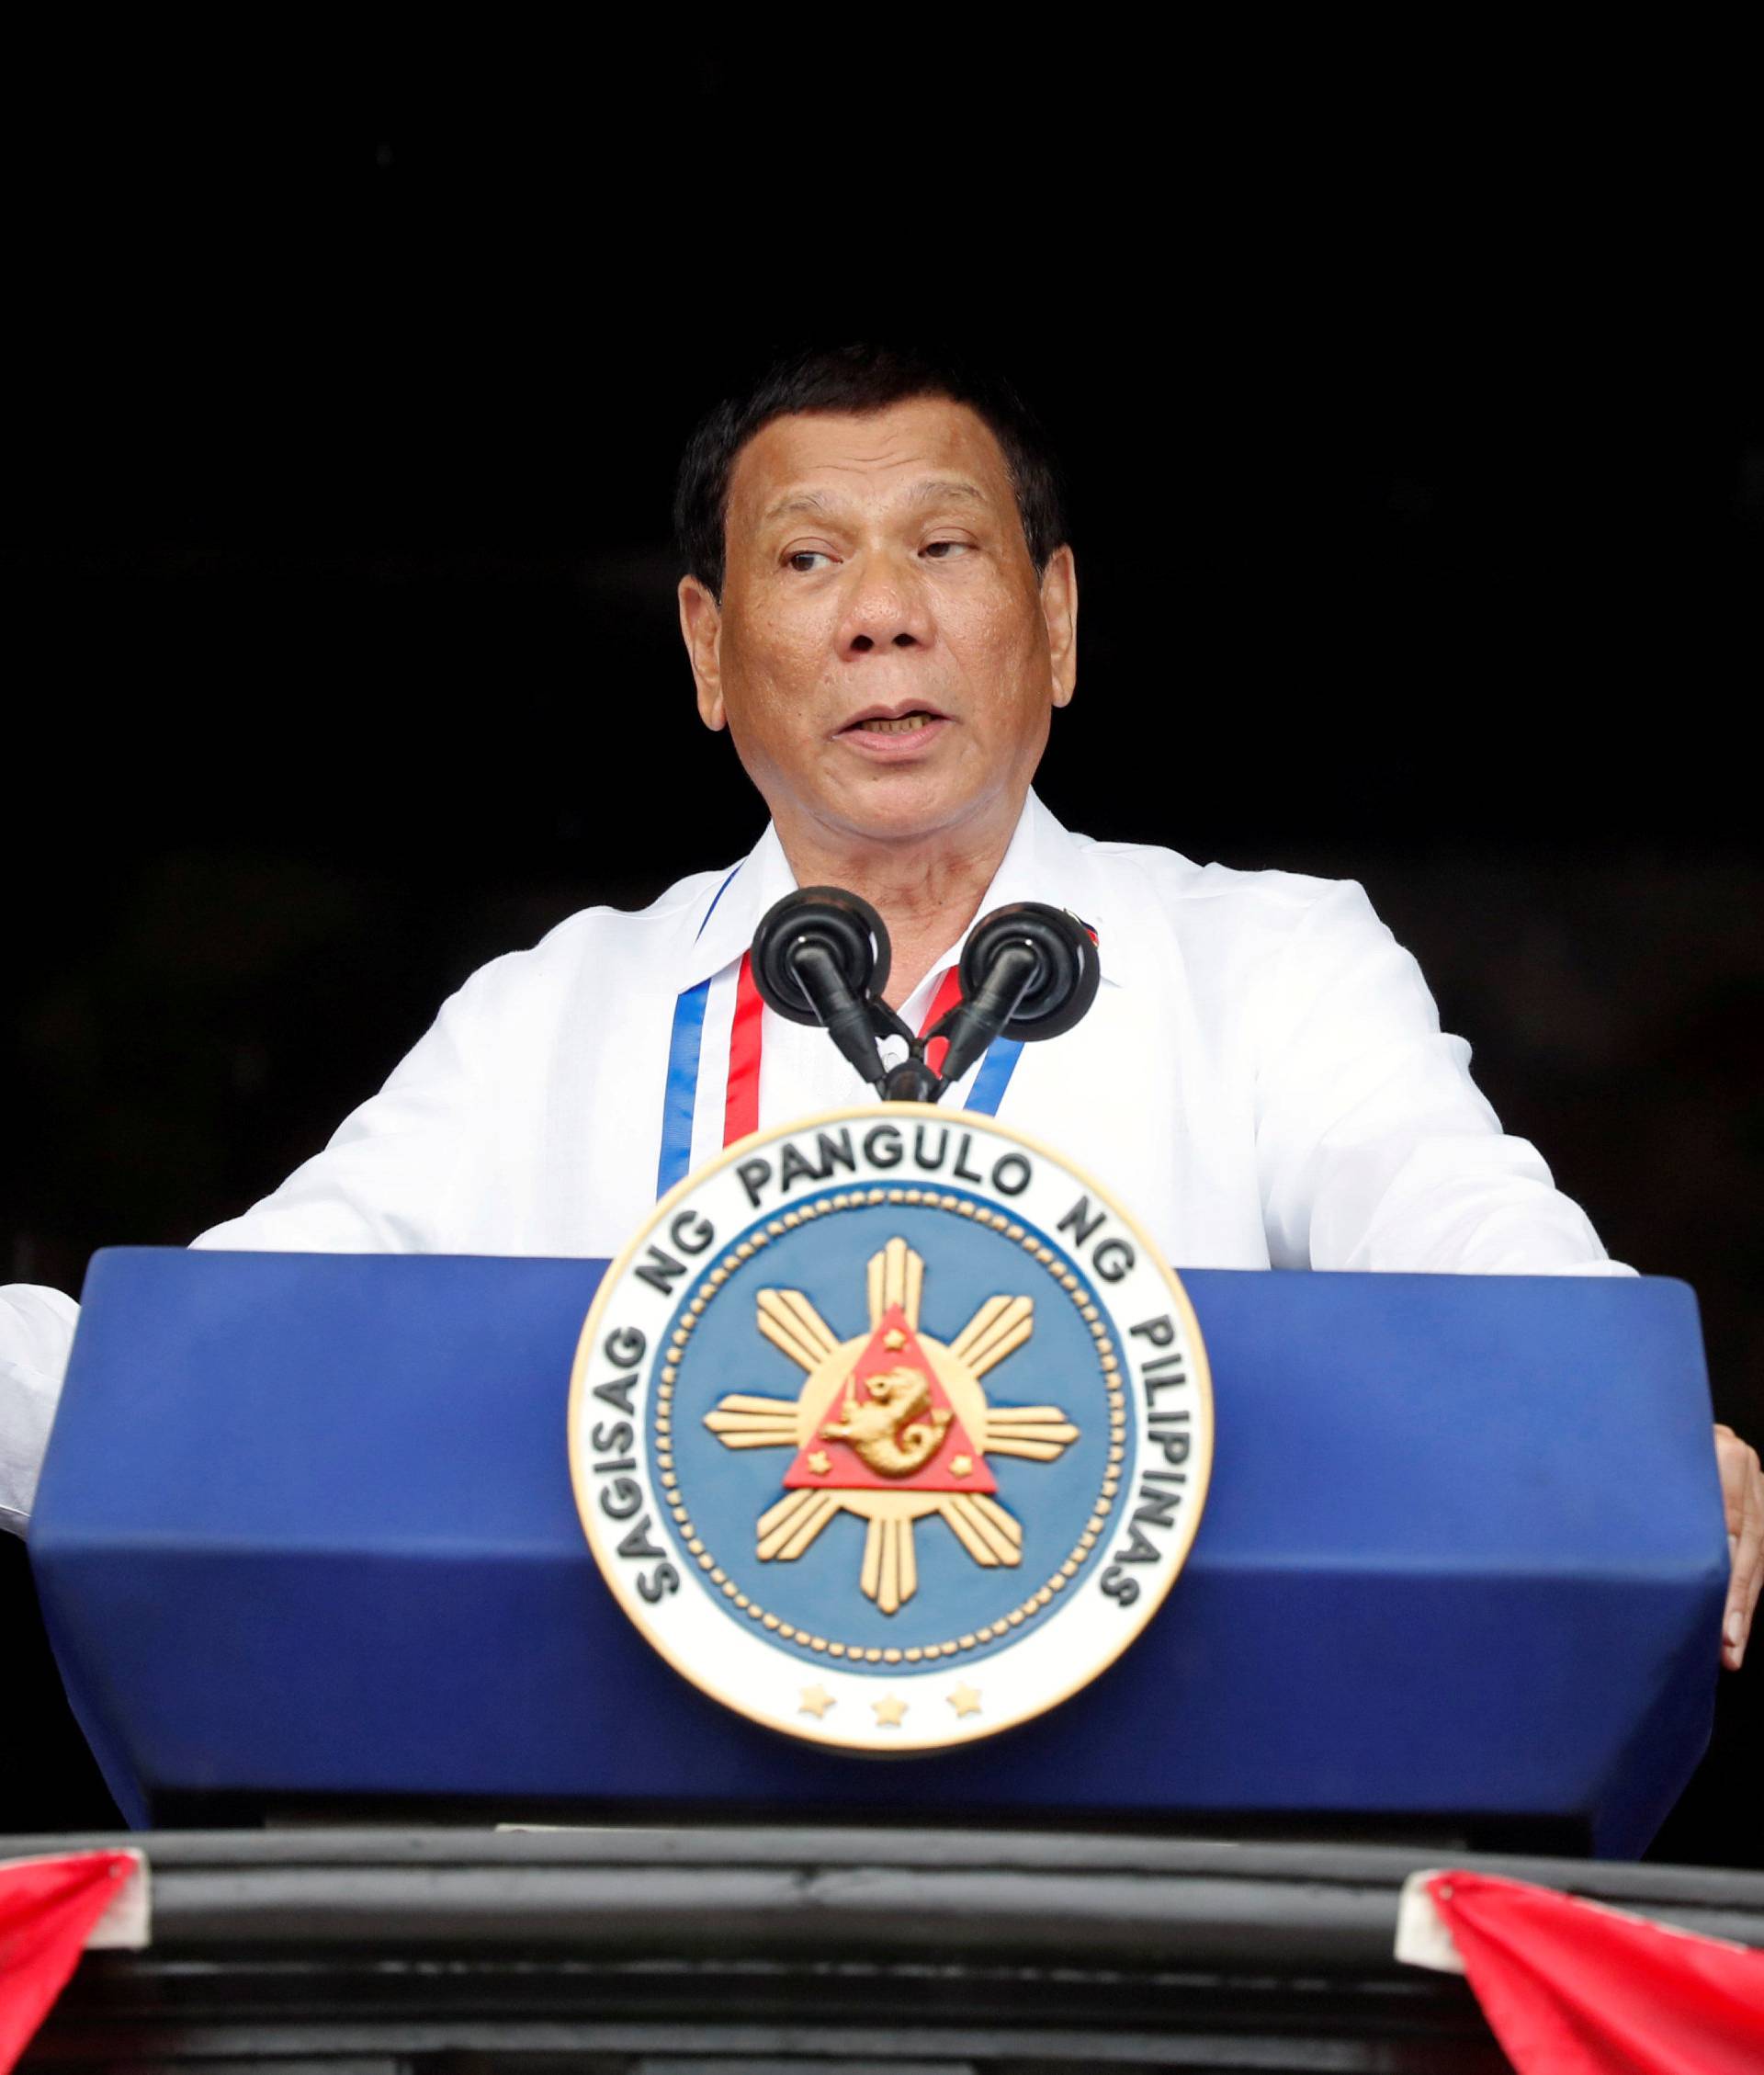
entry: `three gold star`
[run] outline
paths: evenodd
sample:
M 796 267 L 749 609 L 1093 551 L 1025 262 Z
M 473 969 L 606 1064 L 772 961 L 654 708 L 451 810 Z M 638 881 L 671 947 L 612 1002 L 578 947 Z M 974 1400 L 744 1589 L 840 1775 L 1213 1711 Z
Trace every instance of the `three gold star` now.
M 901 1727 L 910 1704 L 893 1694 L 870 1703 L 878 1727 Z M 799 1712 L 811 1714 L 820 1720 L 836 1702 L 820 1684 L 801 1690 Z M 981 1712 L 981 1696 L 978 1691 L 963 1682 L 946 1698 L 959 1718 Z

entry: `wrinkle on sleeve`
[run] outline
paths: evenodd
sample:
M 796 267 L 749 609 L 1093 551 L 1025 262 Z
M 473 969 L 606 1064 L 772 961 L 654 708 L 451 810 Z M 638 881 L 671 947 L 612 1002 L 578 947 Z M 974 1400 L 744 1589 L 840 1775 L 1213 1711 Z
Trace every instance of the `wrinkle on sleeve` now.
M 0 1288 L 0 1529 L 23 1536 L 31 1508 L 78 1316 L 78 1305 L 61 1291 L 38 1286 L 17 1285 Z
M 1471 1077 L 1469 1047 L 1441 1030 L 1437 1009 L 1414 958 L 1396 943 L 1356 882 L 1339 882 L 1306 909 L 1264 980 L 1258 1003 L 1257 1159 L 1271 1256 L 1275 1266 L 1451 1273 L 1629 1273 L 1611 1261 L 1584 1211 L 1555 1187 L 1549 1169 L 1532 1143 L 1508 1135 Z

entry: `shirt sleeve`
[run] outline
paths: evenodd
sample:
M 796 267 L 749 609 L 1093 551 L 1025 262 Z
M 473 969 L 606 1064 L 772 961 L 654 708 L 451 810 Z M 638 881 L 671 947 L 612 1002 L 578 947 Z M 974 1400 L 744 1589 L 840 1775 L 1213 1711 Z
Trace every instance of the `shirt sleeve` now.
M 1258 1001 L 1257 1162 L 1272 1261 L 1278 1267 L 1451 1273 L 1631 1273 L 1610 1260 L 1584 1210 L 1555 1189 L 1550 1171 L 1532 1143 L 1508 1135 L 1470 1076 L 1468 1045 L 1441 1030 L 1437 1008 L 1414 958 L 1397 945 L 1357 883 L 1338 882 L 1306 909 L 1273 963 Z
M 76 1322 L 78 1307 L 72 1298 L 52 1288 L 16 1284 L 0 1289 L 0 1529 L 24 1535 Z
M 464 1221 L 476 1199 L 474 1151 L 490 1128 L 473 1061 L 485 991 L 481 972 L 458 992 L 379 1093 L 345 1119 L 326 1147 L 254 1208 L 198 1236 L 195 1246 L 252 1251 L 425 1252 L 474 1250 Z M 79 1307 L 60 1291 L 23 1285 L 0 1288 L 0 1528 L 24 1534 L 73 1343 Z

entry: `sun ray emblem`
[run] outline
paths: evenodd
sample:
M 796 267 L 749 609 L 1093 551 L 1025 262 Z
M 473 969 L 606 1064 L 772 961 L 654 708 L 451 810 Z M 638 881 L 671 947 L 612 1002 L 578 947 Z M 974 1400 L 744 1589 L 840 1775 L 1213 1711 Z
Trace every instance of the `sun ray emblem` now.
M 884 1614 L 893 1615 L 918 1587 L 913 1524 L 940 1515 L 973 1560 L 983 1567 L 1016 1566 L 1022 1558 L 1022 1525 L 999 1500 L 989 1456 L 1052 1462 L 1080 1434 L 1056 1406 L 991 1406 L 979 1379 L 1032 1338 L 1035 1303 L 1028 1296 L 989 1298 L 947 1345 L 919 1331 L 924 1259 L 898 1236 L 867 1263 L 869 1332 L 842 1343 L 801 1291 L 766 1288 L 757 1298 L 758 1331 L 807 1373 L 797 1399 L 731 1392 L 706 1416 L 705 1424 L 728 1448 L 792 1448 L 782 1497 L 757 1519 L 757 1556 L 763 1561 L 792 1561 L 803 1555 L 839 1511 L 849 1511 L 868 1523 L 859 1586 Z

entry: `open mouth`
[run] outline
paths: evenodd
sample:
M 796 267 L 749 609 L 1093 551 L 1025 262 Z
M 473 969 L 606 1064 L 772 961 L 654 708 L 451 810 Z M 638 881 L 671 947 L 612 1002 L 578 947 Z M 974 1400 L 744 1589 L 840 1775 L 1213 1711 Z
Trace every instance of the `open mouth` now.
M 844 736 L 873 739 L 905 737 L 921 734 L 944 721 L 948 718 L 933 708 L 903 705 L 893 708 L 876 708 L 859 714 L 838 731 Z
M 941 717 L 922 709 L 896 719 L 879 718 L 859 720 L 852 724 L 853 729 L 863 732 L 897 734 L 917 731 Z

